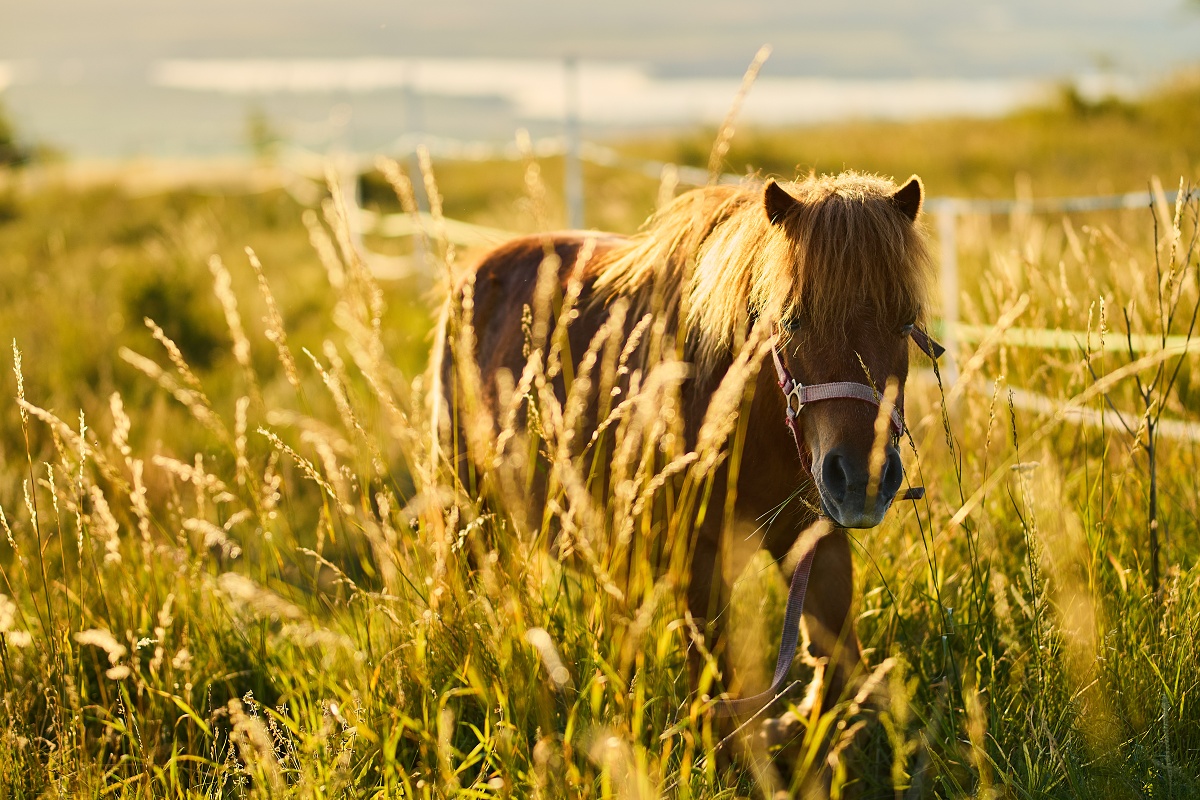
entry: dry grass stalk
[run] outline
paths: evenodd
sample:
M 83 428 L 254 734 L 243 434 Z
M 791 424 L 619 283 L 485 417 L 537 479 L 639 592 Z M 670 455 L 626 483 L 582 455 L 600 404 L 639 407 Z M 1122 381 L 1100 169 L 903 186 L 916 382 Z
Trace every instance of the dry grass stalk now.
M 303 394 L 294 358 L 288 346 L 284 323 L 263 271 L 262 265 L 253 249 L 246 247 L 245 251 L 256 276 L 261 294 L 268 310 L 264 321 L 267 327 L 266 338 L 274 344 L 288 381 L 297 394 Z
M 867 507 L 872 507 L 875 502 L 887 455 L 886 449 L 888 442 L 899 434 L 893 430 L 892 413 L 895 408 L 899 392 L 899 384 L 893 377 L 889 377 L 880 401 L 875 420 L 873 441 L 868 460 L 868 484 L 865 496 Z
M 716 183 L 720 176 L 724 159 L 728 152 L 735 130 L 735 123 L 745 99 L 748 95 L 762 67 L 772 52 L 771 45 L 763 45 L 756 53 L 745 73 L 738 91 L 720 127 L 709 158 L 708 165 L 709 180 L 710 184 Z

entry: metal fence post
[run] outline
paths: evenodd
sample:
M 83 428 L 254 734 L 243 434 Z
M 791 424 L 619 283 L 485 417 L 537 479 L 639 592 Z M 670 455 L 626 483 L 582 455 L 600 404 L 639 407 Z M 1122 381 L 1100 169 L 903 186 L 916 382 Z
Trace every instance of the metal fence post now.
M 576 57 L 566 57 L 564 62 L 565 120 L 564 187 L 568 227 L 577 230 L 584 228 L 584 197 L 582 167 L 580 152 L 579 68 Z

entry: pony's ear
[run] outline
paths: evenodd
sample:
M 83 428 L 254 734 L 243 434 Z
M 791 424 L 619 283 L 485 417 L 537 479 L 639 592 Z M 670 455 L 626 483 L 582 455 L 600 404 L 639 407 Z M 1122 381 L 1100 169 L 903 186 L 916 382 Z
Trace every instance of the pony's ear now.
M 921 179 L 916 175 L 912 175 L 905 184 L 898 189 L 891 197 L 892 201 L 904 215 L 914 222 L 921 209 L 924 191 Z
M 799 202 L 784 190 L 775 180 L 771 179 L 766 184 L 764 190 L 764 203 L 765 211 L 769 221 L 774 224 L 780 224 L 784 216 Z

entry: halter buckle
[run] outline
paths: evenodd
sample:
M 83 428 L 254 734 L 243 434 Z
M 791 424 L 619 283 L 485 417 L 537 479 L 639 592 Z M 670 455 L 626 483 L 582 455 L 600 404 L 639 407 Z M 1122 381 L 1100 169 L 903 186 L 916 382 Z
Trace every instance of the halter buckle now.
M 785 402 L 788 414 L 796 418 L 803 409 L 805 405 L 802 398 L 802 392 L 803 386 L 798 382 L 793 379 L 791 389 L 785 393 Z M 793 401 L 796 402 L 793 408 Z

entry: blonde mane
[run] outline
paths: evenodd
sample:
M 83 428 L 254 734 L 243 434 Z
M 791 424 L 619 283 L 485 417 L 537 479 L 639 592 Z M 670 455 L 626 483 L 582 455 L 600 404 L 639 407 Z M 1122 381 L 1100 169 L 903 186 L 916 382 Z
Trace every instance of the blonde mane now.
M 823 335 L 843 334 L 852 324 L 895 328 L 921 316 L 930 280 L 929 255 L 921 232 L 890 199 L 897 187 L 890 180 L 848 171 L 836 176 L 814 176 L 781 185 L 797 201 L 775 224 L 768 220 L 761 182 L 738 187 L 718 186 L 689 191 L 655 214 L 638 234 L 593 260 L 588 269 L 601 302 L 625 295 L 641 310 L 662 313 L 685 333 L 694 362 L 711 366 L 745 334 L 751 316 L 780 321 L 799 315 Z

